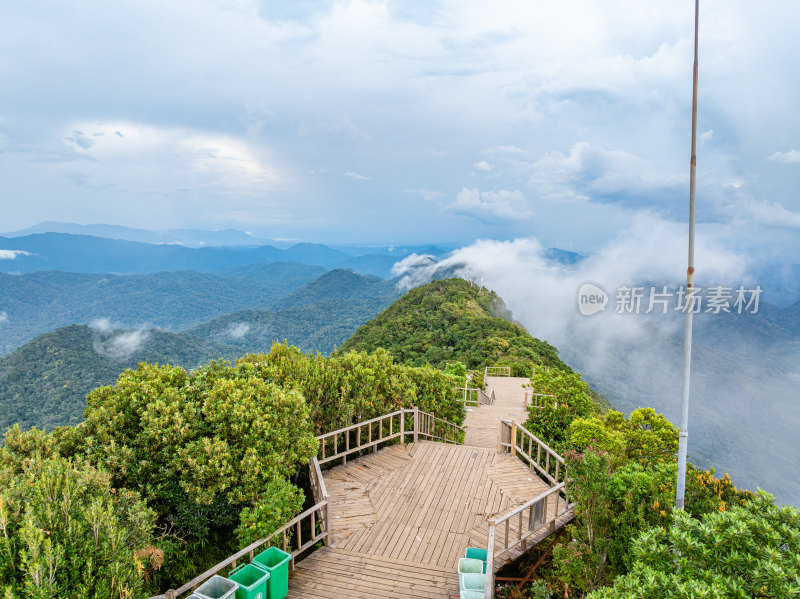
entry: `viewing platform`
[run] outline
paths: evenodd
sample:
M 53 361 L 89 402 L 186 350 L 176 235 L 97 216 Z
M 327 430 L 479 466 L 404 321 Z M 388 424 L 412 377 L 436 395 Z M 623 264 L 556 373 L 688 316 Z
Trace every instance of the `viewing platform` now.
M 260 540 L 164 598 L 181 597 L 205 578 L 248 557 L 267 541 L 292 552 L 294 568 L 289 580 L 289 598 L 398 598 L 455 599 L 459 597 L 458 561 L 469 546 L 487 549 L 492 567 L 487 570 L 486 599 L 492 598 L 493 575 L 500 567 L 561 528 L 574 517 L 567 490 L 565 465 L 562 458 L 522 427 L 527 417 L 526 377 L 485 376 L 485 391 L 465 395 L 468 411 L 463 429 L 415 409 L 399 411 L 320 436 L 319 455 L 311 461 L 311 476 L 315 505 L 267 538 Z M 320 466 L 330 462 L 344 462 L 325 471 Z M 322 541 L 324 545 L 307 555 L 306 551 Z

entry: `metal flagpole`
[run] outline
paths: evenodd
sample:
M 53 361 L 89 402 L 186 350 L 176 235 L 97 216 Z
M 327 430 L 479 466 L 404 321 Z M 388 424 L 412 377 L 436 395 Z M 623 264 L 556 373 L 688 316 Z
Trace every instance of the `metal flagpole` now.
M 688 264 L 685 303 L 685 319 L 684 342 L 681 420 L 679 436 L 678 463 L 676 497 L 676 505 L 677 509 L 683 509 L 684 505 L 688 436 L 688 426 L 691 366 L 693 313 L 695 300 L 693 283 L 694 279 L 695 198 L 696 164 L 697 111 L 698 97 L 698 44 L 699 0 L 695 0 L 694 58 L 693 71 L 693 92 L 690 179 L 689 245 L 688 252 Z

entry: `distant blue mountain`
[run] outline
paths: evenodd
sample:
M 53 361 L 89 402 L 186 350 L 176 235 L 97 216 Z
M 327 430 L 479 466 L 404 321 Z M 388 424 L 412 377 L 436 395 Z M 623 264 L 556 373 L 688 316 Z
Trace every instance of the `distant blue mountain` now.
M 110 273 L 123 274 L 186 270 L 208 272 L 260 263 L 283 261 L 298 262 L 332 268 L 354 256 L 319 244 L 298 244 L 286 249 L 281 249 L 268 245 L 253 247 L 213 247 L 191 248 L 178 245 L 156 244 L 61 233 L 43 233 L 11 238 L 0 237 L 0 272 L 13 273 L 28 273 L 38 271 L 57 270 L 86 273 Z M 1 250 L 10 250 L 16 254 L 13 258 Z
M 184 245 L 190 247 L 282 245 L 271 240 L 257 237 L 242 231 L 231 229 L 210 230 L 176 229 L 153 231 L 117 225 L 99 224 L 82 225 L 71 223 L 46 221 L 22 230 L 1 234 L 7 238 L 20 237 L 44 233 L 62 233 L 157 244 L 167 244 Z
M 264 308 L 327 272 L 325 268 L 295 263 L 275 262 L 231 269 L 213 274 L 190 271 L 162 272 L 150 274 L 116 275 L 45 271 L 16 276 L 0 273 L 0 355 L 7 353 L 36 336 L 73 323 L 86 324 L 101 318 L 117 327 L 158 327 L 170 330 L 178 330 L 224 314 L 250 308 Z

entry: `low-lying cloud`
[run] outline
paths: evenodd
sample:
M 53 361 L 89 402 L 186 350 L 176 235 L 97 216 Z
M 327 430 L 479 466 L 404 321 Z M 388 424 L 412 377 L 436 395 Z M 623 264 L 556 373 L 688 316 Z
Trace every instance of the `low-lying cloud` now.
M 13 260 L 20 256 L 30 256 L 35 254 L 26 251 L 18 250 L 12 250 L 0 249 L 0 260 Z
M 150 337 L 150 329 L 143 327 L 133 330 L 123 330 L 122 325 L 116 324 L 108 317 L 100 317 L 91 321 L 89 325 L 95 332 L 93 347 L 96 353 L 104 357 L 114 360 L 126 360 L 137 351 L 141 349 Z
M 142 347 L 148 339 L 150 334 L 148 330 L 142 329 L 131 331 L 126 331 L 115 333 L 109 338 L 102 340 L 97 339 L 93 344 L 94 349 L 100 355 L 115 360 L 124 360 L 128 358 Z
M 248 323 L 240 322 L 242 323 L 234 323 L 229 326 L 226 333 L 230 338 L 238 340 L 243 338 L 249 331 L 251 327 Z

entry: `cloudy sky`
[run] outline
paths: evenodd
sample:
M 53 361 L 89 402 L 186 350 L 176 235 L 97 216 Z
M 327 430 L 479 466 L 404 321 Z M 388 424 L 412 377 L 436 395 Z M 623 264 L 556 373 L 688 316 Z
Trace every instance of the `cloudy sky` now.
M 447 1 L 381 1 L 135 0 L 65 2 L 28 0 L 0 4 L 0 231 L 12 231 L 46 220 L 117 224 L 146 228 L 239 228 L 262 236 L 333 242 L 470 242 L 477 238 L 508 239 L 531 236 L 548 246 L 591 252 L 643 218 L 678 224 L 687 218 L 693 7 L 691 0 Z M 772 254 L 800 251 L 800 127 L 799 2 L 792 1 L 701 0 L 701 70 L 698 207 L 701 232 Z

